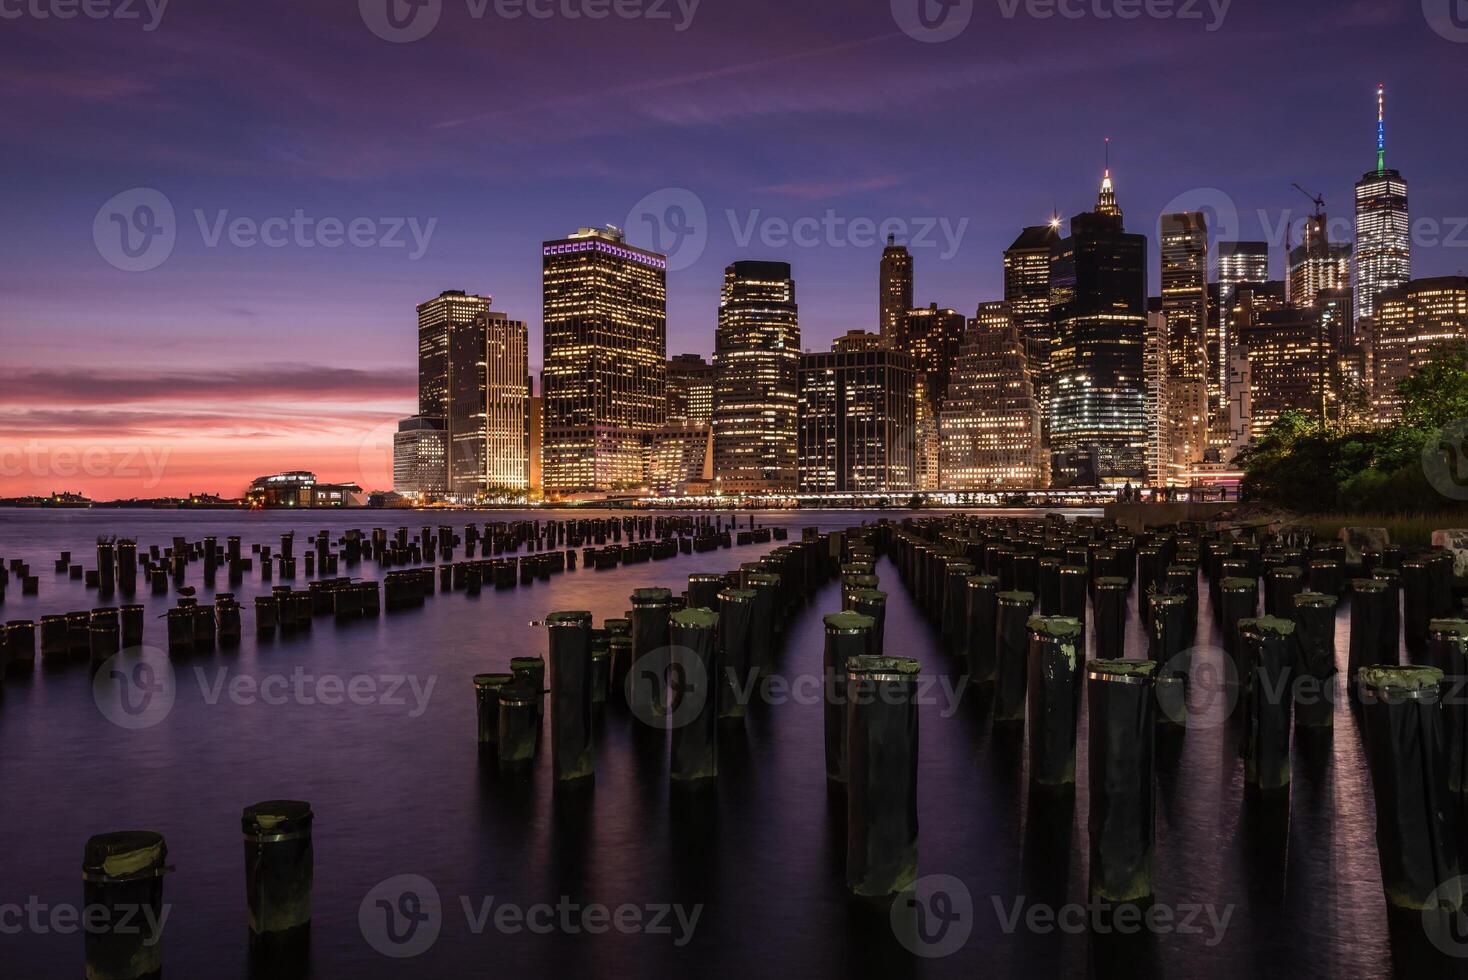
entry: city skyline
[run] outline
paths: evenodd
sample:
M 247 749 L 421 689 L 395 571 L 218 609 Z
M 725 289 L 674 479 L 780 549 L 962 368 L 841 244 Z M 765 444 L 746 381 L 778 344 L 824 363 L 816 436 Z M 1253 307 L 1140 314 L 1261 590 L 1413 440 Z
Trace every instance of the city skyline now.
M 297 65 L 278 77 L 217 66 L 196 51 L 266 30 L 279 16 L 174 11 L 154 34 L 177 54 L 140 64 L 119 25 L 75 24 L 64 40 L 79 53 L 76 85 L 46 87 L 40 59 L 15 45 L 8 72 L 26 98 L 15 112 L 61 114 L 79 125 L 46 145 L 12 143 L 6 205 L 22 235 L 6 236 L 1 283 L 10 297 L 0 430 L 7 445 L 167 455 L 162 476 L 88 476 L 55 460 L 0 479 L 7 494 L 77 489 L 100 498 L 210 491 L 234 494 L 256 475 L 311 464 L 325 477 L 387 487 L 396 422 L 413 414 L 412 331 L 402 311 L 447 288 L 494 295 L 497 308 L 528 325 L 531 374 L 542 364 L 537 243 L 576 226 L 629 222 L 641 200 L 686 187 L 705 208 L 707 238 L 694 262 L 668 273 L 668 353 L 713 354 L 713 304 L 723 269 L 732 261 L 789 261 L 801 285 L 803 349 L 821 350 L 850 328 L 873 329 L 872 272 L 886 240 L 778 247 L 768 219 L 901 220 L 906 239 L 931 220 L 930 246 L 915 246 L 915 304 L 972 310 L 1003 295 L 1002 251 L 1024 227 L 1089 207 L 1106 135 L 1130 230 L 1156 246 L 1159 215 L 1231 200 L 1239 216 L 1233 239 L 1271 241 L 1271 278 L 1284 275 L 1280 221 L 1309 213 L 1293 182 L 1325 194 L 1335 240 L 1352 238 L 1352 186 L 1376 163 L 1374 91 L 1383 80 L 1389 95 L 1391 166 L 1411 180 L 1413 221 L 1438 221 L 1438 245 L 1413 247 L 1413 278 L 1455 275 L 1468 266 L 1468 252 L 1441 242 L 1468 204 L 1460 174 L 1468 136 L 1436 121 L 1438 92 L 1460 84 L 1463 49 L 1439 37 L 1416 12 L 1350 5 L 1323 23 L 1309 8 L 1260 10 L 1238 3 L 1217 35 L 1180 23 L 1041 22 L 979 10 L 966 34 L 943 44 L 922 44 L 894 29 L 886 5 L 856 11 L 838 33 L 813 12 L 795 12 L 766 57 L 751 59 L 739 42 L 748 32 L 730 12 L 706 5 L 687 32 L 646 24 L 614 24 L 628 54 L 650 55 L 674 84 L 629 82 L 573 99 L 582 68 L 569 67 L 520 108 L 501 110 L 449 92 L 424 119 L 408 83 L 400 94 L 344 72 L 329 84 Z M 413 217 L 433 232 L 420 259 L 408 227 L 400 250 L 232 246 L 226 223 L 295 213 L 314 218 Z M 148 272 L 126 273 L 98 256 L 92 223 L 108 199 L 137 186 L 157 188 L 178 213 L 178 240 L 168 261 Z M 355 17 L 310 7 L 300 15 L 331 28 L 330 64 L 352 52 L 381 56 L 394 80 L 418 70 L 443 93 L 448 71 L 464 72 L 476 49 L 445 29 L 414 45 L 385 45 Z M 148 112 L 148 94 L 178 75 L 216 82 L 232 95 L 228 140 L 202 105 L 175 94 L 163 112 Z M 1277 80 L 1247 71 L 1304 39 L 1344 68 L 1321 79 L 1291 79 L 1282 101 Z M 511 22 L 482 35 L 515 69 L 496 76 L 508 92 L 526 92 L 538 39 Z M 1195 41 L 1220 36 L 1250 49 L 1222 87 L 1214 70 L 1187 74 Z M 531 172 L 516 163 L 550 146 L 573 150 L 591 138 L 622 154 L 626 167 L 584 162 L 572 151 Z M 1175 80 L 1164 88 L 1107 69 L 1129 52 Z M 63 42 L 52 23 L 16 21 L 13 34 L 47 52 Z M 309 97 L 267 124 L 258 107 L 291 81 Z M 591 49 L 593 33 L 571 22 L 542 25 L 563 47 Z M 1206 94 L 1211 108 L 1191 135 L 1173 107 Z M 910 138 L 875 148 L 863 133 L 899 121 Z M 756 130 L 782 142 L 778 161 L 746 144 Z M 392 136 L 407 133 L 444 154 L 406 154 Z M 494 129 L 505 153 L 475 154 Z M 113 150 L 104 166 L 91 151 L 100 140 Z M 1035 68 L 1022 55 L 1044 50 L 1050 59 Z M 1148 262 L 1148 293 L 1158 291 L 1156 263 Z M 312 136 L 325 111 L 336 124 Z

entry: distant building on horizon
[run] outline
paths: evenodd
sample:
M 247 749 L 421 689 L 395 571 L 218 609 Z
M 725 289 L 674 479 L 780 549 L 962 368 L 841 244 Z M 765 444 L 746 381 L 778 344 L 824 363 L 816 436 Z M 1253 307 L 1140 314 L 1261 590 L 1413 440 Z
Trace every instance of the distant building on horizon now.
M 889 235 L 881 260 L 879 282 L 879 334 L 888 346 L 900 346 L 905 319 L 914 302 L 914 265 L 913 258 L 905 246 L 897 245 L 893 235 Z
M 1069 236 L 1057 244 L 1052 265 L 1052 311 L 1056 332 L 1051 365 L 1053 380 L 1049 405 L 1052 480 L 1056 486 L 1082 486 L 1141 482 L 1145 477 L 1146 410 L 1144 352 L 1147 323 L 1147 236 L 1126 233 L 1108 168 L 1104 176 L 1096 210 L 1072 217 Z
M 800 358 L 798 431 L 799 489 L 802 494 L 908 494 L 914 490 L 914 435 L 916 382 L 913 359 L 907 352 L 882 345 L 862 345 L 835 346 L 829 353 L 806 353 Z
M 544 354 L 542 474 L 547 496 L 593 495 L 639 487 L 644 479 L 644 436 L 666 423 L 666 256 L 628 245 L 620 228 L 586 228 L 542 245 Z
M 447 468 L 449 445 L 446 419 L 419 415 L 400 420 L 393 442 L 393 491 L 401 495 L 429 499 L 441 497 L 448 493 Z
M 1408 199 L 1408 184 L 1399 171 L 1386 167 L 1385 100 L 1384 87 L 1377 87 L 1377 157 L 1375 169 L 1366 173 L 1355 186 L 1356 217 L 1354 321 L 1350 332 L 1352 343 L 1359 343 L 1359 325 L 1375 316 L 1379 294 L 1403 285 L 1411 279 L 1411 230 Z
M 359 485 L 353 483 L 341 484 L 319 483 L 315 473 L 308 471 L 289 471 L 283 473 L 259 477 L 252 482 L 245 495 L 247 505 L 253 507 L 310 509 L 366 506 L 367 496 Z
M 878 334 L 860 330 L 852 330 L 832 341 L 832 352 L 856 352 L 874 350 L 887 346 L 882 337 Z
M 797 430 L 801 345 L 795 285 L 788 262 L 738 261 L 727 267 L 718 310 L 714 359 L 715 387 L 712 423 L 714 446 L 714 476 L 724 494 L 794 493 L 798 485 Z
M 708 427 L 712 420 L 715 374 L 713 365 L 697 354 L 680 354 L 667 361 L 667 424 L 671 426 L 687 425 Z

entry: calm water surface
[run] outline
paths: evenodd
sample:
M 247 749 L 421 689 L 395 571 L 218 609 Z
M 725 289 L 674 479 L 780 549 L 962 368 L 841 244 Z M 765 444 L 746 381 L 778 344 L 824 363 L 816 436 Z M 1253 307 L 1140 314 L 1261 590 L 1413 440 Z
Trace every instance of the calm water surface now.
M 670 786 L 662 740 L 635 736 L 629 717 L 610 710 L 599 726 L 594 788 L 555 793 L 547 743 L 528 778 L 504 777 L 478 757 L 471 676 L 545 650 L 545 632 L 527 624 L 556 609 L 591 609 L 599 620 L 624 613 L 634 587 L 684 588 L 690 572 L 729 570 L 776 545 L 754 545 L 598 573 L 582 570 L 512 592 L 435 596 L 423 608 L 342 625 L 320 618 L 309 633 L 256 643 L 250 596 L 270 590 L 256 568 L 236 591 L 246 608 L 244 638 L 238 649 L 176 660 L 177 702 L 165 721 L 143 732 L 119 729 L 97 710 L 85 662 L 8 679 L 0 703 L 0 903 L 79 903 L 81 846 L 94 832 L 148 828 L 165 834 L 176 873 L 167 879 L 166 973 L 175 977 L 244 977 L 247 945 L 239 817 L 242 806 L 273 797 L 309 799 L 317 815 L 313 977 L 586 976 L 816 977 L 1153 976 L 1213 978 L 1462 975 L 1461 961 L 1428 958 L 1422 937 L 1388 929 L 1377 864 L 1369 780 L 1356 721 L 1342 705 L 1334 734 L 1297 739 L 1290 805 L 1266 809 L 1245 799 L 1236 722 L 1222 715 L 1159 744 L 1157 900 L 1196 917 L 1197 932 L 1126 938 L 1006 929 L 1015 905 L 1083 903 L 1087 870 L 1086 718 L 1082 719 L 1074 802 L 1028 798 L 1021 737 L 995 731 L 977 697 L 921 709 L 920 873 L 956 876 L 973 897 L 972 933 L 962 951 L 940 959 L 913 957 L 896 942 L 882 912 L 851 905 L 843 888 L 844 806 L 826 792 L 820 704 L 755 705 L 741 731 L 723 738 L 717 791 L 691 794 Z M 39 597 L 22 597 L 12 581 L 0 617 L 32 618 L 105 604 L 51 567 L 61 549 L 92 566 L 97 535 L 114 534 L 149 544 L 232 534 L 276 548 L 281 532 L 297 531 L 297 554 L 315 531 L 511 520 L 512 514 L 456 515 L 105 511 L 0 511 L 0 559 L 25 558 L 42 579 Z M 475 933 L 460 904 L 559 902 L 704 906 L 690 941 L 679 947 L 671 935 Z M 299 666 L 315 675 L 414 676 L 428 696 L 421 714 L 409 688 L 403 705 L 239 704 L 213 693 L 220 678 L 287 676 Z M 395 961 L 376 952 L 358 927 L 358 906 L 378 882 L 406 873 L 431 880 L 445 907 L 440 937 L 421 957 Z M 918 657 L 927 673 L 959 678 L 886 559 L 877 568 L 888 596 L 888 652 Z M 29 931 L 0 935 L 4 977 L 79 977 L 81 937 Z M 833 579 L 791 623 L 779 670 L 786 675 L 820 674 L 823 614 L 840 609 L 839 587 Z M 758 514 L 763 524 L 836 529 L 874 518 L 873 513 Z M 139 593 L 149 607 L 148 642 L 162 646 L 164 600 Z M 1143 652 L 1133 601 L 1129 643 L 1134 657 Z M 1201 643 L 1215 643 L 1204 589 Z M 1348 609 L 1338 619 L 1338 654 L 1346 657 Z M 1208 906 L 1227 923 L 1221 934 L 1194 906 Z M 200 562 L 189 573 L 207 602 Z M 376 576 L 368 563 L 341 574 Z

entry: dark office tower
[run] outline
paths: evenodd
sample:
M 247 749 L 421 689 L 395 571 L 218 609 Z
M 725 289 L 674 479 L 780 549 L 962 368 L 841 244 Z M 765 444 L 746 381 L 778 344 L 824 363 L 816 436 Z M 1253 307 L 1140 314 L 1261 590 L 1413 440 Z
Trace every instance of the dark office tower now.
M 880 336 L 891 346 L 899 346 L 906 315 L 913 306 L 914 265 L 912 256 L 905 247 L 895 244 L 895 237 L 890 235 L 882 256 L 880 271 L 879 296 Z
M 619 228 L 583 229 L 564 239 L 546 242 L 543 247 L 544 361 L 543 375 L 544 419 L 542 471 L 546 494 L 554 496 L 601 492 L 636 486 L 643 481 L 643 435 L 664 425 L 666 414 L 666 256 L 627 245 Z
M 1289 301 L 1299 307 L 1314 307 L 1320 292 L 1329 289 L 1350 289 L 1352 245 L 1348 243 L 1330 243 L 1328 231 L 1328 218 L 1323 210 L 1318 210 L 1304 224 L 1301 243 L 1289 250 L 1288 277 Z
M 1069 237 L 1057 244 L 1052 266 L 1052 313 L 1057 327 L 1051 366 L 1053 384 L 1049 407 L 1053 483 L 1062 486 L 1145 480 L 1146 407 L 1144 352 L 1147 317 L 1147 237 L 1125 233 L 1108 170 L 1096 211 L 1072 217 Z
M 1348 289 L 1322 290 L 1317 298 L 1316 309 L 1323 339 L 1327 342 L 1331 350 L 1339 352 L 1353 346 L 1355 334 L 1355 319 L 1352 314 L 1354 302 L 1353 292 Z
M 668 426 L 708 426 L 711 422 L 714 386 L 714 367 L 697 354 L 682 354 L 669 359 L 667 366 L 668 401 L 667 422 Z
M 1012 325 L 1018 329 L 1025 345 L 1036 396 L 1040 401 L 1043 424 L 1048 428 L 1048 415 L 1045 411 L 1053 333 L 1050 305 L 1050 283 L 1051 253 L 1060 240 L 1060 220 L 1057 215 L 1048 225 L 1026 227 L 1004 254 L 1004 296 Z
M 490 493 L 522 493 L 529 487 L 526 371 L 528 363 L 528 340 L 526 323 L 509 319 L 504 313 L 485 310 L 468 323 L 452 323 L 449 329 L 448 387 L 449 493 L 460 500 L 471 501 Z
M 939 309 L 936 303 L 927 308 L 911 310 L 906 317 L 902 348 L 912 354 L 917 374 L 917 396 L 915 432 L 916 469 L 916 489 L 923 491 L 942 490 L 940 413 L 947 394 L 952 370 L 962 347 L 967 321 L 963 315 L 952 309 Z
M 1321 339 L 1317 311 L 1289 305 L 1280 309 L 1268 310 L 1259 308 L 1239 322 L 1239 342 L 1248 359 L 1250 383 L 1250 421 L 1252 438 L 1258 440 L 1283 413 L 1291 411 L 1322 417 L 1326 397 L 1330 358 L 1328 347 Z
M 1378 86 L 1377 154 L 1376 169 L 1366 173 L 1355 186 L 1356 202 L 1356 249 L 1355 322 L 1360 323 L 1374 317 L 1379 293 L 1407 283 L 1411 277 L 1411 234 L 1408 201 L 1408 185 L 1399 171 L 1387 168 L 1384 111 L 1384 86 Z M 1358 341 L 1353 326 L 1352 341 Z
M 714 475 L 725 493 L 795 492 L 798 482 L 797 455 L 797 410 L 801 345 L 794 283 L 788 262 L 739 261 L 727 267 L 719 305 L 714 358 L 715 384 L 713 419 L 714 449 Z
M 1217 376 L 1207 359 L 1209 238 L 1206 216 L 1196 212 L 1161 215 L 1159 234 L 1161 261 L 1162 312 L 1167 322 L 1167 409 L 1168 447 L 1172 464 L 1185 468 L 1202 461 L 1208 444 L 1210 421 L 1226 411 L 1226 389 L 1209 384 Z
M 419 342 L 419 415 L 447 419 L 449 412 L 448 374 L 449 370 L 449 336 L 451 326 L 472 323 L 480 314 L 490 310 L 491 297 L 470 295 L 463 291 L 449 290 L 417 307 Z
M 839 340 L 829 353 L 807 353 L 800 358 L 799 444 L 799 489 L 804 494 L 885 493 L 910 493 L 914 486 L 913 428 L 915 423 L 915 372 L 910 354 L 880 345 L 843 346 Z

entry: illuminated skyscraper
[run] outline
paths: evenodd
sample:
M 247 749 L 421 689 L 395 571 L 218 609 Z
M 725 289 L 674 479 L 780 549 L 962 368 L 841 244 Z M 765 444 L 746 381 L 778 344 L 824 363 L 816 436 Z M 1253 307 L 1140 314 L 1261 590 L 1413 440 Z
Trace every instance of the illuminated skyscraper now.
M 719 305 L 714 358 L 715 384 L 713 419 L 714 449 L 714 475 L 725 493 L 794 492 L 798 483 L 796 426 L 801 346 L 795 287 L 788 262 L 739 261 L 727 267 Z
M 1034 392 L 1027 353 L 1020 330 L 1009 322 L 1006 303 L 981 303 L 977 317 L 971 321 L 954 368 L 941 415 L 941 474 L 943 491 L 993 491 L 1043 488 L 1047 482 L 1047 466 L 1042 443 L 1040 406 Z
M 484 310 L 468 323 L 452 323 L 449 328 L 448 417 L 450 494 L 464 501 L 492 492 L 522 492 L 528 488 L 528 393 L 526 387 L 528 359 L 528 340 L 525 322 L 510 320 L 504 313 Z
M 899 346 L 901 334 L 907 313 L 913 308 L 914 286 L 914 268 L 913 259 L 906 247 L 895 244 L 895 236 L 890 235 L 881 259 L 879 289 L 879 328 L 881 337 L 891 346 Z
M 1025 344 L 1036 395 L 1044 411 L 1049 383 L 1049 369 L 1054 332 L 1050 306 L 1051 253 L 1060 239 L 1060 220 L 1057 216 L 1047 225 L 1027 227 L 1004 253 L 1004 298 L 1012 324 L 1018 329 Z
M 1320 209 L 1304 223 L 1301 243 L 1289 250 L 1288 286 L 1290 302 L 1299 307 L 1314 307 L 1322 290 L 1351 289 L 1351 267 L 1352 245 L 1348 243 L 1330 243 L 1328 231 L 1328 216 Z
M 1387 169 L 1384 111 L 1384 87 L 1378 87 L 1377 164 L 1374 170 L 1366 173 L 1355 186 L 1356 202 L 1356 253 L 1355 322 L 1358 324 L 1375 316 L 1377 296 L 1384 291 L 1404 284 L 1411 279 L 1411 234 L 1408 201 L 1408 186 L 1399 171 Z M 1354 327 L 1351 340 L 1356 340 Z
M 1144 352 L 1147 317 L 1147 237 L 1125 232 L 1108 168 L 1096 211 L 1072 217 L 1069 237 L 1057 244 L 1052 266 L 1052 312 L 1057 328 L 1051 364 L 1053 383 L 1049 405 L 1053 481 L 1059 486 L 1138 481 L 1145 477 L 1146 414 Z
M 447 477 L 448 437 L 444 418 L 413 416 L 399 422 L 393 445 L 394 474 L 393 489 L 398 494 L 430 498 L 442 496 L 448 492 Z
M 1169 390 L 1168 359 L 1169 334 L 1166 317 L 1162 311 L 1161 299 L 1149 300 L 1144 349 L 1145 408 L 1147 432 L 1145 463 L 1148 484 L 1155 487 L 1167 485 L 1178 471 L 1173 450 L 1171 416 L 1168 401 Z
M 1377 421 L 1390 422 L 1401 418 L 1402 405 L 1397 386 L 1427 360 L 1436 349 L 1451 343 L 1468 341 L 1468 277 L 1454 276 L 1414 280 L 1381 294 L 1377 316 L 1373 319 L 1369 358 L 1372 401 Z
M 491 297 L 470 295 L 463 291 L 449 290 L 417 307 L 419 342 L 419 415 L 447 419 L 449 412 L 448 374 L 449 370 L 449 336 L 451 326 L 471 323 L 482 313 L 490 311 Z
M 880 335 L 861 330 L 851 330 L 844 335 L 835 339 L 832 344 L 832 351 L 837 352 L 852 352 L 874 350 L 882 348 L 886 344 Z
M 883 346 L 833 347 L 832 352 L 804 354 L 800 360 L 799 443 L 799 490 L 805 494 L 870 493 L 910 493 L 914 488 L 915 372 L 910 354 Z
M 1250 383 L 1250 422 L 1252 439 L 1258 440 L 1284 412 L 1293 411 L 1319 418 L 1322 414 L 1331 352 L 1322 340 L 1317 312 L 1313 309 L 1290 305 L 1281 309 L 1267 310 L 1259 309 L 1239 324 L 1239 341 L 1248 358 Z
M 905 323 L 902 348 L 912 354 L 917 373 L 915 430 L 916 450 L 916 490 L 935 491 L 942 489 L 940 415 L 948 390 L 952 370 L 963 342 L 967 321 L 963 315 L 952 309 L 940 309 L 935 302 L 927 308 L 909 311 Z
M 563 495 L 601 492 L 638 486 L 644 481 L 644 434 L 664 425 L 666 414 L 666 256 L 627 245 L 619 228 L 583 228 L 569 237 L 543 244 L 544 403 L 543 476 L 547 495 Z
M 1202 461 L 1207 447 L 1210 422 L 1226 413 L 1227 396 L 1223 376 L 1209 370 L 1207 345 L 1209 333 L 1208 303 L 1209 235 L 1205 214 L 1193 212 L 1162 215 L 1159 228 L 1161 263 L 1161 310 L 1167 322 L 1168 440 L 1171 463 L 1184 468 Z
M 707 426 L 711 424 L 715 375 L 713 366 L 698 354 L 682 354 L 669 359 L 667 366 L 667 396 L 668 400 L 667 425 Z

